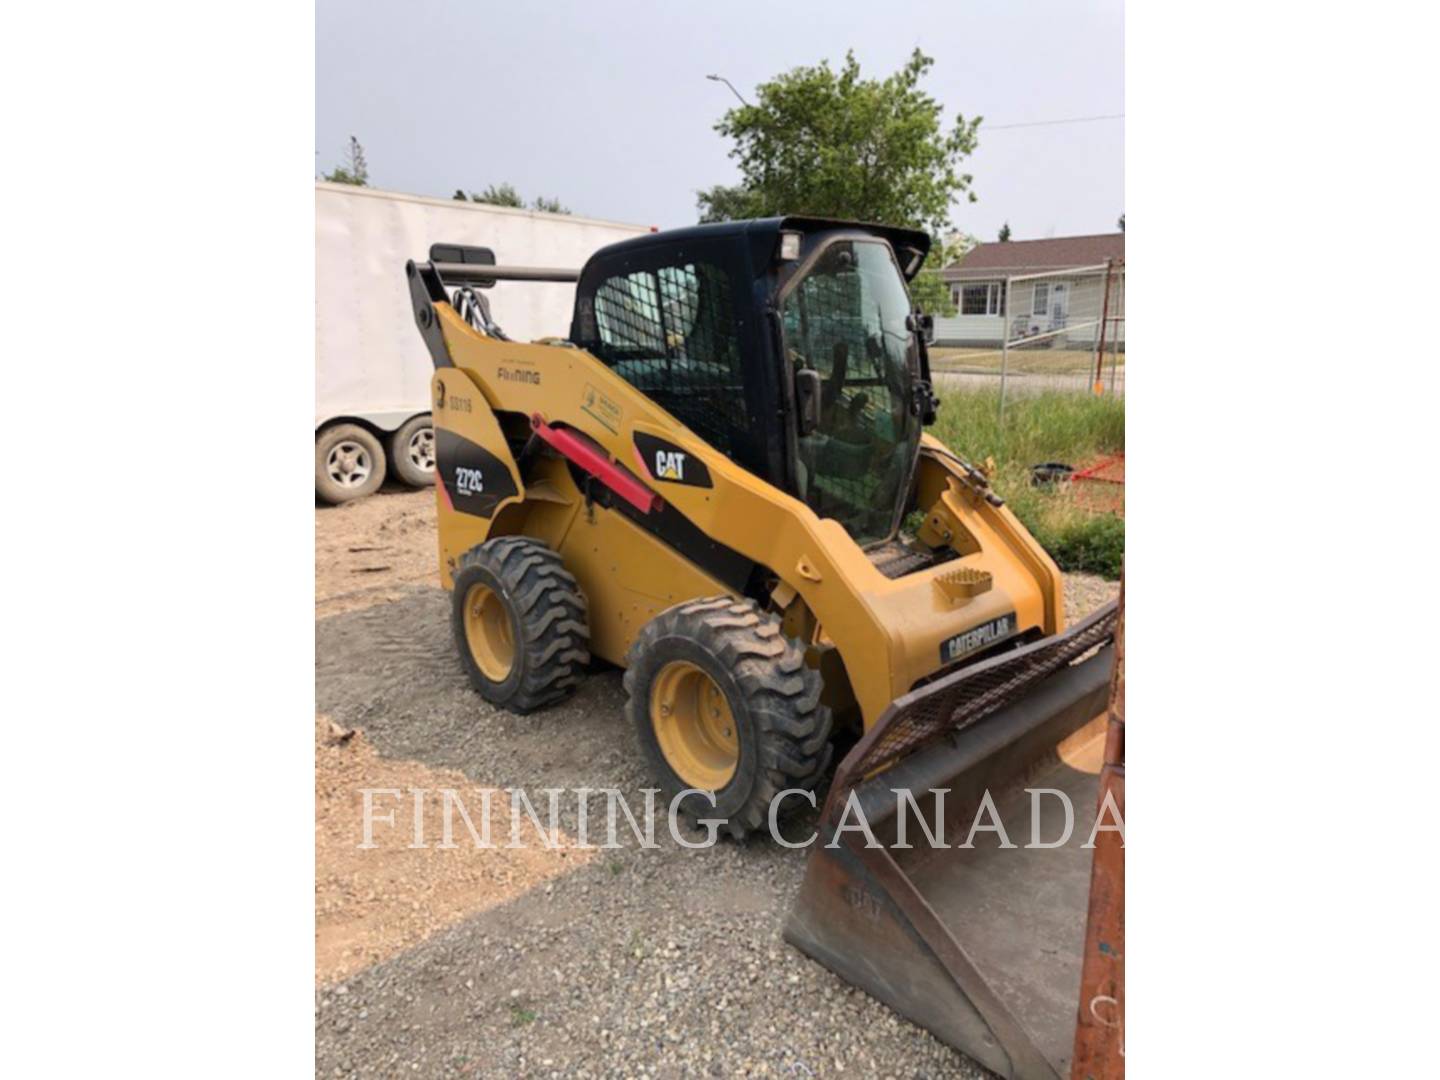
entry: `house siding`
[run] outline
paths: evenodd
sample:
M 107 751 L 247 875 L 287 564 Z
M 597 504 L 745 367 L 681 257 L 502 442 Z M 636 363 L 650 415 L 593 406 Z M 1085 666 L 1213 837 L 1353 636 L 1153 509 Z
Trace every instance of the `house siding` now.
M 956 316 L 949 318 L 936 318 L 935 323 L 935 341 L 937 345 L 980 347 L 987 346 L 999 347 L 1003 341 L 1004 319 L 1000 316 Z
M 1103 298 L 1104 276 L 1095 273 L 1073 277 L 1057 274 L 1044 280 L 1050 283 L 1065 281 L 1070 288 L 1069 317 L 1071 322 L 1084 324 L 1056 341 L 1064 348 L 1093 349 L 1096 342 Z M 935 341 L 938 346 L 1000 348 L 1004 340 L 1007 316 L 958 315 L 935 320 Z M 1035 281 L 1014 282 L 1006 314 L 1012 324 L 1032 311 Z M 1124 279 L 1122 275 L 1112 293 L 1110 315 L 1124 315 Z M 1123 347 L 1125 339 L 1124 321 L 1110 324 L 1106 331 L 1107 345 L 1114 335 Z M 952 285 L 977 284 L 1005 279 L 992 277 L 976 278 L 966 281 L 952 281 Z

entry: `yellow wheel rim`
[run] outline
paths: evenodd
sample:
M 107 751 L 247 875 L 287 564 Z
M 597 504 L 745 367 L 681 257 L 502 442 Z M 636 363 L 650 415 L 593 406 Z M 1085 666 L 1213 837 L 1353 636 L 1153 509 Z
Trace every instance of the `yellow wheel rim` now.
M 734 775 L 739 759 L 738 733 L 729 704 L 722 690 L 709 675 L 696 665 L 687 661 L 672 661 L 662 668 L 653 681 L 650 698 L 650 716 L 660 749 L 673 770 L 689 787 L 710 791 L 721 790 Z
M 484 584 L 474 584 L 466 591 L 464 607 L 464 623 L 467 642 L 471 655 L 486 678 L 493 682 L 503 682 L 509 675 L 514 664 L 515 648 L 510 617 L 498 594 Z

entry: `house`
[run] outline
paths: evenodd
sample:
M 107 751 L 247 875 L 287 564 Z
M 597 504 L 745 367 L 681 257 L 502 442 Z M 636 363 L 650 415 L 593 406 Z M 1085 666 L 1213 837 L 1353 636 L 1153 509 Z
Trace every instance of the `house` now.
M 1011 343 L 1031 337 L 1072 348 L 1094 346 L 1104 301 L 1107 260 L 1116 268 L 1111 280 L 1106 340 L 1123 340 L 1124 286 L 1125 235 L 1118 233 L 1033 240 L 984 243 L 975 247 L 960 261 L 940 271 L 957 309 L 956 317 L 936 319 L 937 344 L 977 347 L 999 347 L 1005 337 L 1007 317 Z M 1011 291 L 1007 309 L 1007 280 Z

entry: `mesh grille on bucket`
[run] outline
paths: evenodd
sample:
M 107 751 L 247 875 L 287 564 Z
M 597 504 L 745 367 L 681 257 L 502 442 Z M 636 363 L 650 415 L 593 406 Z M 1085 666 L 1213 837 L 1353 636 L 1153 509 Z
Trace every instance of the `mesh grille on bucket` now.
M 941 735 L 964 728 L 1001 708 L 1049 675 L 1081 659 L 1114 638 L 1119 606 L 1113 601 L 1062 634 L 998 656 L 953 673 L 897 699 L 880 718 L 872 732 L 842 764 L 838 779 L 856 780 L 888 766 Z

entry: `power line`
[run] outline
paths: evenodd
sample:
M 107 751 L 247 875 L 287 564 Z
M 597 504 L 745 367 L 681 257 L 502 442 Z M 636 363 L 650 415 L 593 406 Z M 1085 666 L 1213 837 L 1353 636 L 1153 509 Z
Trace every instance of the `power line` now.
M 1109 114 L 1074 118 L 1047 120 L 1001 125 L 991 125 L 982 123 L 981 130 L 988 131 L 993 131 L 1022 128 L 1091 122 L 1108 120 L 1123 119 L 1125 114 Z

